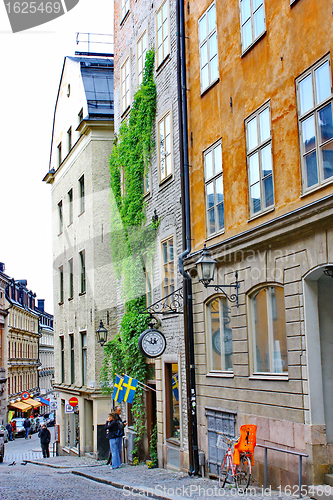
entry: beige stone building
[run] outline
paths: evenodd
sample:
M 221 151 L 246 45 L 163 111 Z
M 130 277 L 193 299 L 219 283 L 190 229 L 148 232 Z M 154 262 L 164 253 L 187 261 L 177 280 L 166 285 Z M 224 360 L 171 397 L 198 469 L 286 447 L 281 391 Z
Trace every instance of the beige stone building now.
M 0 262 L 0 424 L 2 425 L 6 424 L 7 403 L 6 368 L 7 363 L 6 354 L 6 350 L 5 323 L 6 319 L 5 298 L 6 289 L 9 283 L 9 277 L 4 274 L 5 268 L 4 264 Z
M 105 438 L 104 426 L 111 403 L 109 398 L 102 394 L 99 381 L 103 355 L 103 350 L 96 340 L 95 332 L 102 320 L 110 335 L 112 325 L 113 309 L 115 305 L 112 268 L 110 258 L 109 159 L 113 142 L 113 60 L 103 57 L 65 57 L 55 109 L 49 172 L 44 179 L 52 188 L 53 225 L 54 291 L 54 320 L 55 390 L 58 406 L 56 418 L 60 428 L 59 452 L 79 454 L 92 453 L 96 456 L 105 457 L 108 445 Z M 78 406 L 70 413 L 69 399 L 75 396 L 78 400 Z

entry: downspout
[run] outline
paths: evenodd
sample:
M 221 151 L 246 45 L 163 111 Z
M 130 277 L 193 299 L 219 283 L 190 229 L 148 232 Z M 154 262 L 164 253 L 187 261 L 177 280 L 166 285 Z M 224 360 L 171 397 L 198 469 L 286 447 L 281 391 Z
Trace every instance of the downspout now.
M 184 250 L 179 258 L 179 269 L 184 278 L 183 283 L 184 311 L 184 328 L 187 383 L 188 433 L 189 457 L 190 466 L 189 475 L 197 475 L 199 470 L 196 399 L 195 369 L 193 319 L 192 286 L 191 277 L 184 269 L 183 260 L 191 253 L 191 231 L 190 208 L 189 166 L 188 143 L 188 128 L 186 84 L 186 60 L 184 0 L 177 0 L 177 75 L 180 127 L 180 159 L 182 202 L 182 216 L 183 246 Z

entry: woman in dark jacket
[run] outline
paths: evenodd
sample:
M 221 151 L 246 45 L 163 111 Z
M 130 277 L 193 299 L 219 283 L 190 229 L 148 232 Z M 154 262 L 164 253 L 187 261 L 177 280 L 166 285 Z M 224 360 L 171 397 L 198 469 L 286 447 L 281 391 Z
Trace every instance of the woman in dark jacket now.
M 111 468 L 113 469 L 121 467 L 121 461 L 117 447 L 117 438 L 119 434 L 119 429 L 115 413 L 114 412 L 109 414 L 108 419 L 105 425 L 106 436 L 109 441 L 110 448 L 112 455 L 112 464 Z

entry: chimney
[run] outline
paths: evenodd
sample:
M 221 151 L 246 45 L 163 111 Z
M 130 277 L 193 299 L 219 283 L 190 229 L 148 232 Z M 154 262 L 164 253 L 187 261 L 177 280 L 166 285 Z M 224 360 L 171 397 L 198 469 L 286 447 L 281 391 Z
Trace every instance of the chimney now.
M 4 272 L 5 270 L 5 264 L 1 262 L 0 263 L 0 272 Z
M 37 308 L 41 311 L 44 312 L 44 307 L 45 299 L 39 299 L 37 300 L 38 304 Z

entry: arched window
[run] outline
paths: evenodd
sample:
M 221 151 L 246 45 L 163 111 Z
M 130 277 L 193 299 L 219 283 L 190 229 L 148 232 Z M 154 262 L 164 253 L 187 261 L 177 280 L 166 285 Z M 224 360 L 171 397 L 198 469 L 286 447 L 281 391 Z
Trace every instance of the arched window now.
M 283 287 L 277 286 L 269 286 L 258 290 L 250 296 L 251 306 L 250 310 L 251 320 L 250 326 L 252 335 L 252 345 L 253 373 L 263 373 L 284 374 L 288 373 L 287 348 L 285 310 L 284 292 Z
M 232 331 L 230 327 L 231 317 L 231 310 L 227 303 L 226 299 L 222 297 L 216 297 L 207 303 L 207 362 L 209 371 L 233 372 L 232 357 L 233 352 L 232 339 Z

